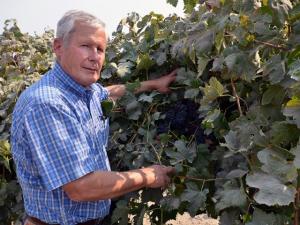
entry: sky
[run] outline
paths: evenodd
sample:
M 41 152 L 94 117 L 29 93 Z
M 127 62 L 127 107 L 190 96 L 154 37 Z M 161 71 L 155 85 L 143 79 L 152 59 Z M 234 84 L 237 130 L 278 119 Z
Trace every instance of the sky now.
M 127 16 L 127 14 L 134 11 L 138 13 L 142 16 L 147 14 L 152 11 L 162 14 L 165 16 L 175 13 L 183 17 L 183 5 L 182 1 L 179 1 L 178 6 L 175 8 L 164 0 L 85 0 L 1 0 L 0 15 L 0 33 L 2 33 L 5 19 L 15 19 L 22 32 L 27 32 L 32 35 L 35 33 L 42 34 L 45 29 L 56 29 L 56 23 L 67 10 L 76 9 L 84 10 L 95 15 L 105 22 L 108 33 L 110 34 L 115 31 L 118 24 L 121 19 Z

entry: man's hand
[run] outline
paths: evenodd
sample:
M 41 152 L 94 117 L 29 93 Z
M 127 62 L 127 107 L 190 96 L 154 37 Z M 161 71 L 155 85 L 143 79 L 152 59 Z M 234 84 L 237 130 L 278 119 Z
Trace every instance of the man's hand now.
M 176 78 L 177 70 L 173 70 L 172 72 L 157 79 L 151 81 L 155 82 L 153 84 L 153 89 L 156 90 L 161 93 L 166 93 L 170 92 L 169 85 L 173 82 L 174 82 Z
M 169 185 L 171 180 L 170 177 L 172 175 L 175 173 L 175 169 L 173 167 L 169 167 L 160 165 L 154 165 L 149 167 L 141 169 L 145 175 L 146 177 L 146 187 L 153 188 L 165 188 Z
M 173 82 L 174 82 L 176 78 L 177 70 L 173 70 L 172 72 L 161 77 L 153 80 L 144 81 L 140 83 L 140 87 L 134 92 L 137 93 L 145 92 L 149 91 L 156 90 L 161 93 L 166 93 L 170 92 L 169 85 Z M 116 100 L 121 97 L 126 93 L 126 86 L 124 85 L 110 85 L 112 86 L 107 86 L 106 88 L 109 92 L 109 96 L 111 99 Z

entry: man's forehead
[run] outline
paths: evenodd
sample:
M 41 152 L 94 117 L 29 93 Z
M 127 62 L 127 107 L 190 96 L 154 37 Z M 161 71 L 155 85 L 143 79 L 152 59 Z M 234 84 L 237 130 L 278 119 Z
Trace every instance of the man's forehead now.
M 91 33 L 102 32 L 104 33 L 106 37 L 106 42 L 108 38 L 106 29 L 101 25 L 99 24 L 89 24 L 84 22 L 78 21 L 74 23 L 74 28 L 73 32 L 91 32 Z

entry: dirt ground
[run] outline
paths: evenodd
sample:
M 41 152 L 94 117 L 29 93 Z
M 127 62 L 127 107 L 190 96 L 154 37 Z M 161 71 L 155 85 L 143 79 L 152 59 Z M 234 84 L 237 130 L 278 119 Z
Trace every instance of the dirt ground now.
M 185 214 L 177 216 L 176 220 L 172 220 L 168 222 L 167 223 L 167 224 L 174 225 L 218 225 L 219 223 L 219 221 L 215 219 L 210 218 L 206 215 L 205 214 L 199 215 L 193 218 L 190 217 L 188 213 L 185 213 Z M 149 220 L 148 222 L 145 218 L 144 223 L 146 225 L 150 225 Z

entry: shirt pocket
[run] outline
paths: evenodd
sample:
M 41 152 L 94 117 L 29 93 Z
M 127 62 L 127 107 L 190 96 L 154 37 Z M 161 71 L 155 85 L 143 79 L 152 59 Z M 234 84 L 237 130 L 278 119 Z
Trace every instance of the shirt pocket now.
M 99 117 L 99 118 L 96 124 L 95 129 L 96 138 L 101 142 L 101 145 L 106 148 L 107 146 L 109 131 L 109 123 L 108 119 L 106 119 Z

